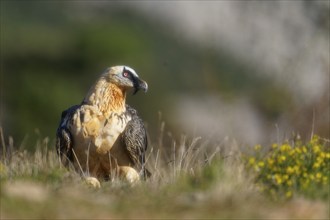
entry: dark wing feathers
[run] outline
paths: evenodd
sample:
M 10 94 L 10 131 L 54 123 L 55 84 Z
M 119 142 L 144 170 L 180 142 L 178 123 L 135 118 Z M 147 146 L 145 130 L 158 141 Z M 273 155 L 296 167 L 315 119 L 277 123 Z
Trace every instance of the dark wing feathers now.
M 71 161 L 73 161 L 73 157 L 72 148 L 73 147 L 72 138 L 70 132 L 65 128 L 59 128 L 57 131 L 56 148 L 57 152 L 61 159 L 61 162 L 66 166 Z
M 72 150 L 73 146 L 73 139 L 71 134 L 68 128 L 68 122 L 72 120 L 71 119 L 75 111 L 80 107 L 79 105 L 75 105 L 66 110 L 62 112 L 60 123 L 56 134 L 56 150 L 61 159 L 61 161 L 65 166 L 69 164 L 68 163 L 73 161 L 73 154 Z
M 126 104 L 126 113 L 130 115 L 132 119 L 127 124 L 125 129 L 122 134 L 122 138 L 126 149 L 130 158 L 135 166 L 141 171 L 140 175 L 141 174 L 143 178 L 149 177 L 151 174 L 145 167 L 145 155 L 147 148 L 147 137 L 146 130 L 142 121 L 137 114 L 137 111 Z

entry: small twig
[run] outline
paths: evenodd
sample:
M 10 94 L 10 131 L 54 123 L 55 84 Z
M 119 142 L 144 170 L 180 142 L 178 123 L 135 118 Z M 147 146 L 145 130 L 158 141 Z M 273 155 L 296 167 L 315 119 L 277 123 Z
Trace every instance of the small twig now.
M 153 148 L 152 147 L 144 162 L 146 164 L 148 161 L 150 157 L 153 152 Z
M 277 144 L 280 145 L 280 141 L 279 138 L 280 140 L 279 135 L 279 129 L 278 124 L 275 124 L 276 131 L 277 137 Z
M 156 155 L 155 163 L 154 168 L 156 171 L 157 169 L 158 162 L 159 156 L 159 152 L 160 152 L 158 148 Z
M 87 171 L 87 175 L 90 176 L 89 165 L 89 157 L 90 147 L 90 143 L 88 144 L 87 157 L 86 163 Z
M 315 108 L 313 108 L 313 114 L 312 123 L 311 138 L 310 137 L 311 141 L 314 135 L 314 131 L 315 121 Z

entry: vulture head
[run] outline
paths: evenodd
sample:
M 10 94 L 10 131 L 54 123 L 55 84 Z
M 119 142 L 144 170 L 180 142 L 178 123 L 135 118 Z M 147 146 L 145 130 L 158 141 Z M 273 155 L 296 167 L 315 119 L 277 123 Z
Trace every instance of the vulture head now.
M 126 91 L 130 89 L 134 89 L 133 95 L 134 94 L 135 94 L 140 90 L 144 90 L 142 91 L 147 92 L 148 88 L 148 84 L 143 80 L 139 78 L 138 74 L 131 68 L 127 66 L 113 66 L 115 67 L 110 67 L 106 69 L 103 75 L 106 79 L 107 81 L 116 85 L 123 90 Z

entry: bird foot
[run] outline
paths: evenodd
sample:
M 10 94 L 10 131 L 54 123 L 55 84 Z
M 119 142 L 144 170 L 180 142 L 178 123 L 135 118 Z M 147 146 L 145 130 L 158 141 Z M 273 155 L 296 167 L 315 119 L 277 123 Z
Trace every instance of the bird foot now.
M 101 187 L 101 185 L 98 179 L 94 177 L 85 177 L 85 183 L 89 186 L 93 188 L 97 189 Z
M 133 168 L 126 166 L 123 166 L 119 167 L 119 174 L 121 178 L 122 179 L 128 182 L 128 183 L 132 184 L 136 183 L 140 181 L 140 177 L 137 171 Z

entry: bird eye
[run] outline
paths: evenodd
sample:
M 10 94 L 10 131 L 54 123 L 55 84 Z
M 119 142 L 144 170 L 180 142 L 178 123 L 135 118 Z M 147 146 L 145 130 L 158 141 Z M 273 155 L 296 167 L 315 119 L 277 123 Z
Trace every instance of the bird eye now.
M 123 72 L 123 76 L 126 77 L 130 76 L 129 75 L 129 73 L 127 72 Z

